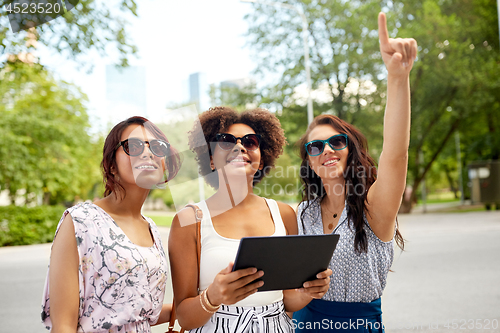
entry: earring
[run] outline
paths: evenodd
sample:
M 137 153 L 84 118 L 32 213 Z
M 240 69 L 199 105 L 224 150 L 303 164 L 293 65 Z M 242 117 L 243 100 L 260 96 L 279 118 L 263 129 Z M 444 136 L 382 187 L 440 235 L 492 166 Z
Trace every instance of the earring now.
M 157 189 L 166 189 L 167 185 L 166 183 L 160 183 L 155 185 Z

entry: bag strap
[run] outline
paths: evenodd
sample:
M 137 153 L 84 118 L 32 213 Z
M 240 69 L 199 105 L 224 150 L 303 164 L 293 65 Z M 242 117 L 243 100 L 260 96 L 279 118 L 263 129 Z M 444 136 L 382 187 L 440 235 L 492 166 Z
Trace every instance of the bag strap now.
M 189 207 L 193 209 L 195 215 L 196 223 L 196 243 L 197 241 L 196 247 L 197 251 L 198 273 L 198 291 L 199 289 L 199 284 L 200 280 L 199 279 L 201 252 L 201 222 L 203 218 L 203 211 L 196 205 L 192 204 L 188 204 L 184 207 Z
M 203 218 L 203 211 L 197 206 L 193 204 L 188 204 L 184 207 L 190 207 L 194 210 L 196 223 L 196 236 L 197 246 L 196 244 L 197 251 L 198 273 L 198 290 L 199 288 L 199 272 L 200 268 L 201 248 L 201 222 Z M 176 314 L 174 302 L 173 301 L 170 319 L 167 333 L 170 332 L 174 332 L 173 328 L 174 328 L 176 318 Z M 181 333 L 183 333 L 185 330 L 181 328 Z
M 172 307 L 171 314 L 168 326 L 168 330 L 166 333 L 176 332 L 174 330 L 174 327 L 176 319 L 176 314 L 175 307 L 174 303 L 172 303 Z M 183 332 L 183 329 L 180 330 Z

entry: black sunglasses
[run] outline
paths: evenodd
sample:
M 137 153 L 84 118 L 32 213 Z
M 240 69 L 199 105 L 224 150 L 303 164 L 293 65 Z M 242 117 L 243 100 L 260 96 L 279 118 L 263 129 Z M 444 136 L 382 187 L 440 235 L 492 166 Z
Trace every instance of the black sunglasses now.
M 140 139 L 135 138 L 131 138 L 122 141 L 117 145 L 116 149 L 121 146 L 122 146 L 125 153 L 130 156 L 137 156 L 141 155 L 144 151 L 146 142 L 147 143 L 151 152 L 155 155 L 159 157 L 163 157 L 167 156 L 169 150 L 170 144 L 166 141 L 154 139 L 149 141 L 144 141 Z
M 305 144 L 306 152 L 311 156 L 317 156 L 323 153 L 326 143 L 334 150 L 341 150 L 346 148 L 347 144 L 347 134 L 339 134 L 331 137 L 325 140 L 314 140 L 309 142 Z
M 260 144 L 261 136 L 258 134 L 248 134 L 241 137 L 235 137 L 234 135 L 225 133 L 220 133 L 216 135 L 216 140 L 220 148 L 224 150 L 230 150 L 236 145 L 238 140 L 241 140 L 241 143 L 245 149 L 249 151 L 253 151 L 259 148 Z

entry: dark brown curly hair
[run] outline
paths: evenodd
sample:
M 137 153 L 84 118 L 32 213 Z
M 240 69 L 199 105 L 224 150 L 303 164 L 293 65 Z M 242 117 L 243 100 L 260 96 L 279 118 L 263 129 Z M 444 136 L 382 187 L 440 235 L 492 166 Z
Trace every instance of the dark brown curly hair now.
M 256 172 L 253 181 L 253 185 L 257 184 L 265 176 L 270 172 L 270 169 L 274 167 L 276 159 L 283 153 L 283 146 L 287 144 L 283 129 L 277 117 L 267 110 L 259 108 L 249 110 L 239 113 L 228 107 L 223 107 L 219 106 L 210 108 L 199 116 L 199 122 L 195 122 L 193 129 L 189 133 L 189 146 L 192 151 L 196 153 L 196 158 L 199 166 L 200 174 L 204 176 L 214 172 L 211 168 L 209 161 L 216 141 L 216 135 L 226 131 L 232 124 L 244 124 L 252 128 L 256 134 L 261 135 L 260 150 L 263 163 L 263 169 Z M 216 189 L 218 188 L 218 177 L 205 177 L 206 182 L 211 186 Z M 200 125 L 203 133 L 203 137 L 196 134 L 200 132 Z
M 325 114 L 315 118 L 308 128 L 306 132 L 297 143 L 302 161 L 300 172 L 300 177 L 303 184 L 302 193 L 302 201 L 307 201 L 307 206 L 303 209 L 300 217 L 302 224 L 305 211 L 309 208 L 311 202 L 315 200 L 321 200 L 326 193 L 321 179 L 312 169 L 309 164 L 308 155 L 305 148 L 310 133 L 317 125 L 330 125 L 340 133 L 347 134 L 348 138 L 348 148 L 349 152 L 347 162 L 347 169 L 345 173 L 345 188 L 348 212 L 348 220 L 353 222 L 349 226 L 353 226 L 355 230 L 355 236 L 354 245 L 355 249 L 358 253 L 367 252 L 368 243 L 366 233 L 363 228 L 364 224 L 364 212 L 369 213 L 366 205 L 368 190 L 375 181 L 377 176 L 376 165 L 375 160 L 368 154 L 368 146 L 366 138 L 357 128 L 335 116 Z M 396 218 L 396 230 L 395 241 L 400 248 L 404 250 L 404 240 L 398 228 L 398 223 Z M 365 190 L 358 194 L 356 188 L 359 186 Z
M 115 179 L 114 170 L 117 170 L 116 158 L 115 158 L 117 147 L 121 139 L 121 135 L 128 126 L 135 124 L 142 126 L 148 130 L 157 138 L 168 142 L 168 140 L 164 133 L 154 124 L 146 118 L 138 116 L 133 116 L 115 125 L 106 138 L 103 149 L 103 158 L 101 163 L 101 167 L 103 175 L 103 181 L 105 185 L 104 198 L 110 194 L 117 191 L 122 193 L 122 199 L 126 195 L 125 190 Z M 182 164 L 180 156 L 176 149 L 172 146 L 169 147 L 170 153 L 166 158 L 165 156 L 166 178 L 165 183 L 173 179 L 178 172 Z

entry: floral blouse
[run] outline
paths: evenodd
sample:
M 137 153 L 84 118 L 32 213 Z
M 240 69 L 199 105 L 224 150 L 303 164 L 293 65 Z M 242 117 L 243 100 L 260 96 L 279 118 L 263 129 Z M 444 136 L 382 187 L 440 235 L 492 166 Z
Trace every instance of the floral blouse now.
M 58 231 L 65 216 L 69 213 L 73 220 L 79 258 L 79 316 L 77 332 L 151 332 L 150 325 L 156 323 L 162 307 L 168 270 L 167 261 L 162 245 L 158 228 L 152 220 L 146 217 L 155 243 L 150 247 L 142 247 L 132 243 L 110 216 L 104 210 L 90 202 L 85 202 L 70 208 L 64 212 L 57 228 Z M 43 297 L 41 318 L 47 329 L 51 329 L 49 286 L 49 266 Z

